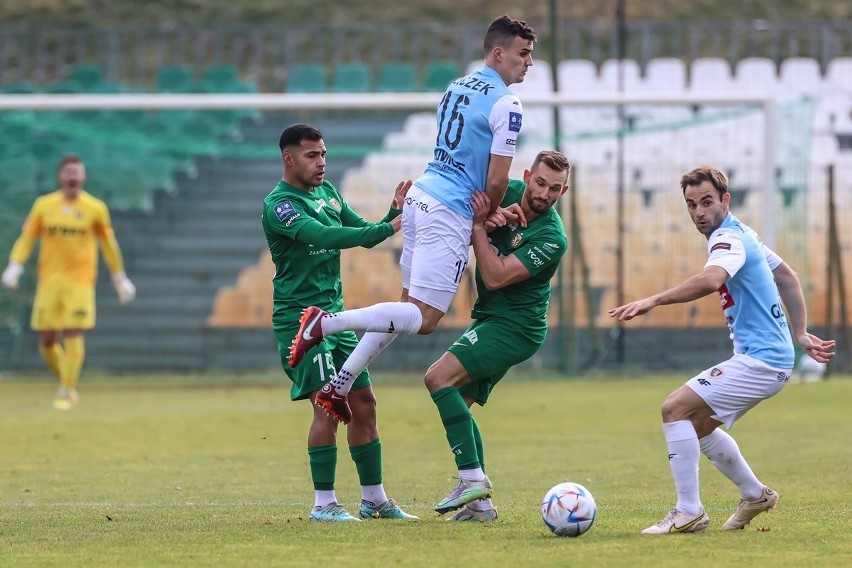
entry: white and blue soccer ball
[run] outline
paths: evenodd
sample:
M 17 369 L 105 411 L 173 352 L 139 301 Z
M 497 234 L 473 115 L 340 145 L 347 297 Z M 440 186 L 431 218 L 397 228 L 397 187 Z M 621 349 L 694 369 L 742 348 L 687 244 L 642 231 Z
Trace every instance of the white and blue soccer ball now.
M 597 507 L 592 494 L 582 485 L 572 482 L 563 482 L 550 489 L 544 497 L 541 507 L 541 513 L 544 523 L 555 535 L 562 536 L 577 537 L 587 532 L 594 522 L 596 517 Z

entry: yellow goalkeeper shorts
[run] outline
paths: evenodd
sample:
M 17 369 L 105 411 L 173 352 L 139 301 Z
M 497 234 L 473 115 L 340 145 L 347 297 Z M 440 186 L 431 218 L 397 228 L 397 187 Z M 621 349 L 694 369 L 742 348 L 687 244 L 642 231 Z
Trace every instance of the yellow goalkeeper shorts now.
M 36 331 L 44 331 L 74 329 L 92 329 L 95 324 L 96 315 L 95 304 L 95 286 L 65 285 L 63 286 L 37 286 L 31 317 L 31 328 Z

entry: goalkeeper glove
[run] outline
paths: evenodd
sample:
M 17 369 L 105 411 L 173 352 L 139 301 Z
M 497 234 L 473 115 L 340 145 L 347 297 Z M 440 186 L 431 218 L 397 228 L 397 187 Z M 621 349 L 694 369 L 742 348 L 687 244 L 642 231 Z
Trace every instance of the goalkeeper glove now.
M 136 289 L 125 273 L 123 271 L 116 273 L 112 276 L 113 284 L 116 290 L 119 300 L 121 304 L 126 304 L 132 301 L 135 297 L 136 293 Z
M 0 279 L 3 285 L 4 286 L 10 289 L 17 289 L 19 284 L 19 279 L 24 269 L 22 264 L 15 262 L 9 262 Z

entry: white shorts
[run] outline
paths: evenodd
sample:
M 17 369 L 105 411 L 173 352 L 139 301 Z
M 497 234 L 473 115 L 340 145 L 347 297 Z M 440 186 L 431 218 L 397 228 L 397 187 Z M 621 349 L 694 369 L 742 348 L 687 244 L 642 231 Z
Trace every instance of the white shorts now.
M 469 260 L 472 221 L 453 211 L 417 186 L 412 186 L 407 193 L 402 215 L 403 248 L 400 260 L 403 276 L 403 287 L 409 291 L 409 296 L 446 313 L 458 288 Z
M 732 358 L 702 372 L 688 381 L 686 385 L 700 396 L 714 412 L 713 418 L 724 424 L 729 430 L 735 421 L 760 402 L 775 395 L 787 384 L 792 370 L 774 368 L 763 362 L 743 354 L 735 354 Z

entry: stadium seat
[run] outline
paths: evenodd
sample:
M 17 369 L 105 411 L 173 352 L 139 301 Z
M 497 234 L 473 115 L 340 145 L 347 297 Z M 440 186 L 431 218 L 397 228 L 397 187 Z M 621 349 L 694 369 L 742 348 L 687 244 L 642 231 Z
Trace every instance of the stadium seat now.
M 620 69 L 623 68 L 623 87 L 626 92 L 635 92 L 639 90 L 641 82 L 639 65 L 636 61 L 627 59 L 623 60 L 611 59 L 604 62 L 601 67 L 600 76 L 601 85 L 604 92 L 618 92 L 620 77 Z
M 456 62 L 449 60 L 443 60 L 441 61 L 434 61 L 427 64 L 424 69 L 424 76 L 423 87 L 425 91 L 432 92 L 441 92 L 445 90 L 450 83 L 461 75 L 461 70 Z
M 687 82 L 686 77 L 686 67 L 682 59 L 671 57 L 653 58 L 646 64 L 645 75 L 638 88 L 641 92 L 658 93 L 676 93 L 685 91 Z
M 819 64 L 816 59 L 801 57 L 786 58 L 781 63 L 779 73 L 779 97 L 783 99 L 798 98 L 802 96 L 814 96 L 821 92 L 822 86 L 822 79 Z
M 211 92 L 230 92 L 231 87 L 239 82 L 236 66 L 224 64 L 214 64 L 207 67 L 204 71 L 202 76 L 202 80 L 212 85 L 215 90 Z
M 587 93 L 599 91 L 599 84 L 596 66 L 592 61 L 577 59 L 568 59 L 560 62 L 557 66 L 558 83 L 560 91 L 568 93 Z
M 7 94 L 31 94 L 40 92 L 39 88 L 32 84 L 27 82 L 15 82 L 3 85 L 0 88 L 0 92 Z
M 188 67 L 180 65 L 164 65 L 157 70 L 157 88 L 159 92 L 185 93 L 191 91 L 193 84 L 193 79 L 192 74 Z
M 101 68 L 94 64 L 80 64 L 73 69 L 69 74 L 67 79 L 79 85 L 84 92 L 93 92 L 96 87 L 102 82 L 103 78 Z
M 397 62 L 387 62 L 380 68 L 379 72 L 376 91 L 381 92 L 412 92 L 416 90 L 416 75 L 414 65 L 409 62 Z
M 307 63 L 296 65 L 289 71 L 287 81 L 287 92 L 308 93 L 326 92 L 327 87 L 327 70 L 325 66 L 319 63 Z
M 832 93 L 837 92 L 852 95 L 852 57 L 838 57 L 831 60 L 828 65 L 826 70 L 825 81 L 826 93 Z
M 714 92 L 712 93 L 725 92 L 730 92 L 733 88 L 733 79 L 730 65 L 727 60 L 719 58 L 699 58 L 692 62 L 690 74 L 689 90 L 695 93 Z
M 775 93 L 778 82 L 775 63 L 771 59 L 756 57 L 749 57 L 741 60 L 737 63 L 734 84 L 736 88 L 747 92 L 758 93 Z
M 337 92 L 342 92 L 361 93 L 370 91 L 372 82 L 370 69 L 366 64 L 357 61 L 353 61 L 336 66 L 332 83 L 332 91 Z

